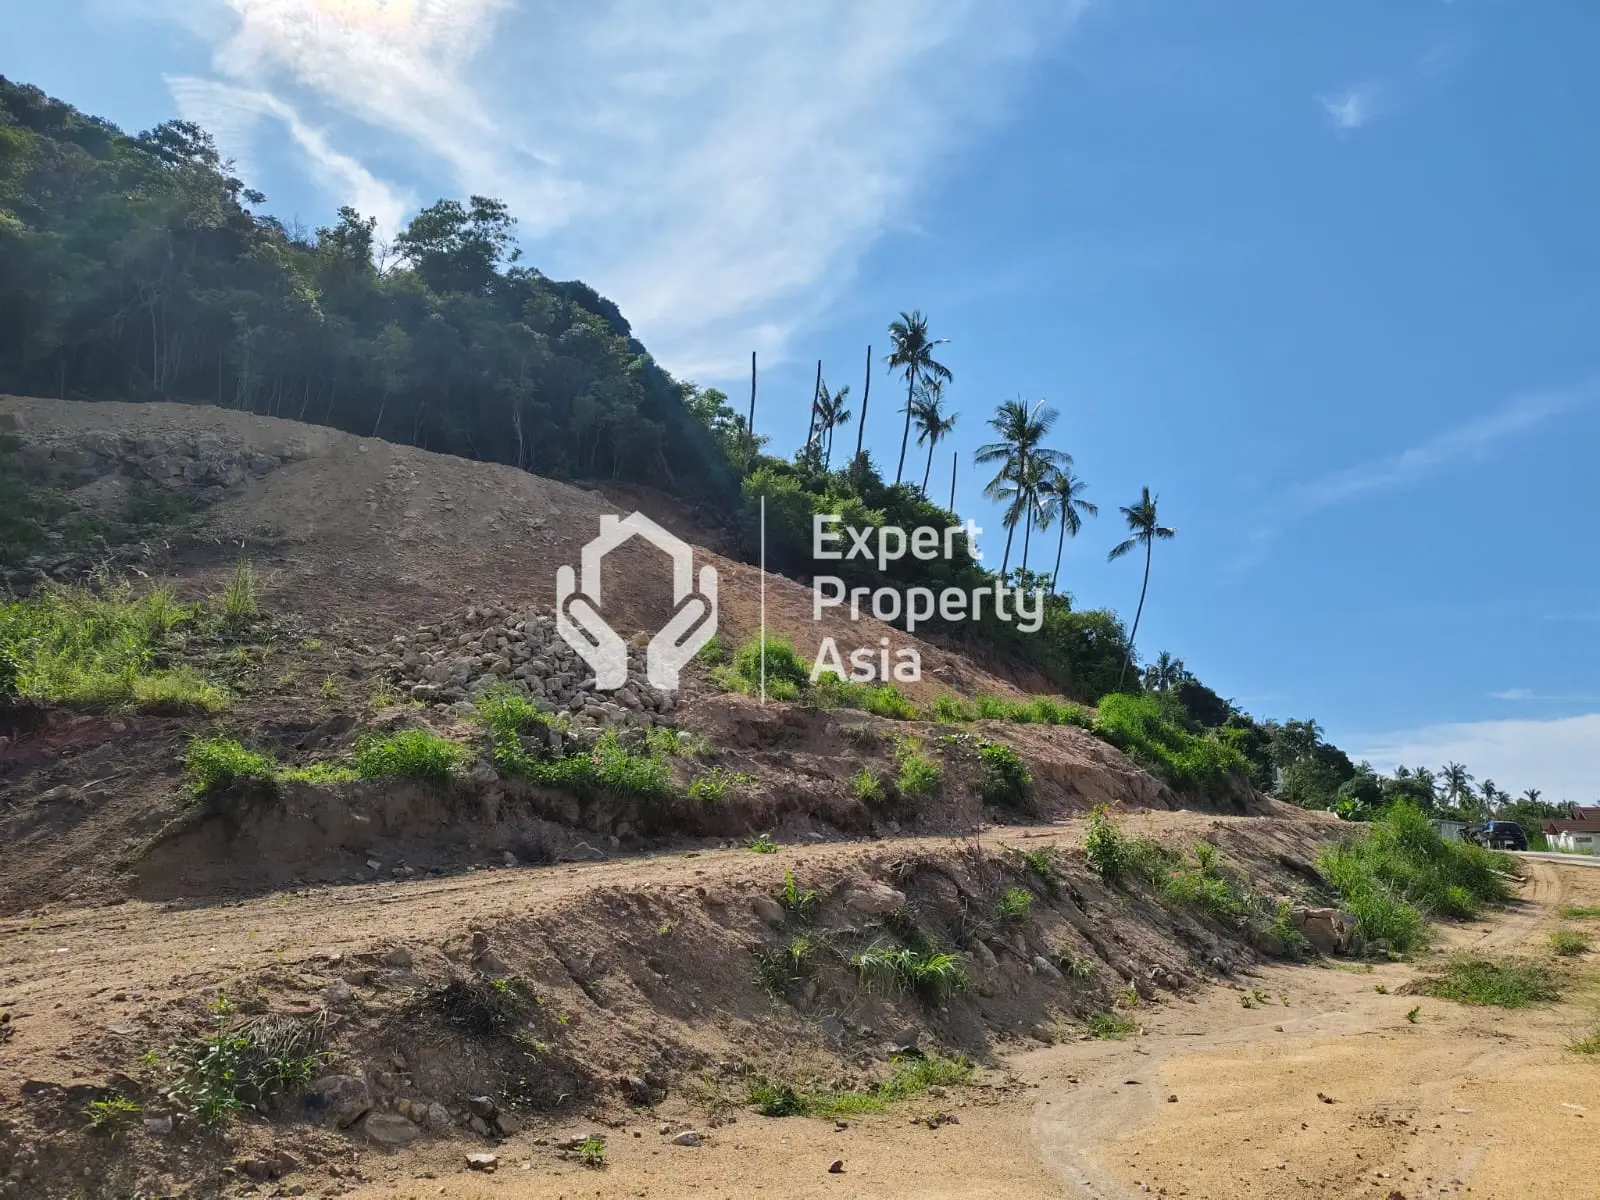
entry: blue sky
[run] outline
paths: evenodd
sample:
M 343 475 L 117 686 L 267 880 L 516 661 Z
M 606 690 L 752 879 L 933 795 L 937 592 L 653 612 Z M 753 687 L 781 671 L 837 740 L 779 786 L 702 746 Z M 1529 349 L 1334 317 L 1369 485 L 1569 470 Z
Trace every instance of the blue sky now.
M 1170 648 L 1219 691 L 1261 715 L 1317 717 L 1343 746 L 1382 765 L 1459 759 L 1505 788 L 1541 787 L 1549 799 L 1600 800 L 1600 477 L 1592 461 L 1600 440 L 1600 171 L 1593 152 L 1600 8 L 1535 0 L 1398 0 L 1210 5 L 1113 0 L 1092 3 L 660 4 L 645 0 L 67 0 L 0 11 L 0 69 L 133 129 L 181 113 L 209 126 L 278 216 L 317 225 L 348 200 L 393 227 L 437 196 L 484 192 L 512 203 L 530 263 L 611 294 L 668 368 L 743 397 L 749 350 L 763 359 L 759 428 L 784 447 L 802 439 L 816 358 L 859 399 L 865 345 L 883 355 L 889 319 L 920 307 L 943 337 L 963 459 L 957 507 L 998 531 L 968 455 L 999 399 L 1042 397 L 1062 411 L 1058 433 L 1103 511 L 1068 551 L 1062 574 L 1081 604 L 1133 609 L 1139 569 L 1104 557 L 1122 533 L 1116 511 L 1149 483 L 1179 538 L 1159 547 L 1140 643 L 1147 653 Z M 891 469 L 899 434 L 894 384 L 878 370 L 868 440 Z M 948 452 L 934 469 L 934 494 L 948 490 Z

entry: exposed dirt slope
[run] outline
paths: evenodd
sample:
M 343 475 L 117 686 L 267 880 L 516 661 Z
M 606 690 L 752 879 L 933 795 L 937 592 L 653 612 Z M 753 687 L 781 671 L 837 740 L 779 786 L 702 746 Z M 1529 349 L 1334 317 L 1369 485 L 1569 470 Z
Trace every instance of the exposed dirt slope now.
M 0 396 L 0 415 L 12 416 L 25 443 L 59 446 L 65 456 L 91 455 L 111 437 L 191 448 L 200 437 L 238 444 L 288 460 L 269 472 L 241 480 L 206 511 L 201 529 L 217 542 L 215 577 L 231 564 L 230 546 L 245 545 L 269 571 L 263 592 L 271 608 L 332 620 L 358 637 L 378 641 L 476 601 L 549 608 L 554 603 L 557 567 L 578 564 L 580 548 L 597 534 L 602 513 L 626 514 L 600 492 L 563 484 L 502 465 L 474 462 L 295 422 L 207 406 L 65 402 Z M 791 637 L 803 654 L 811 655 L 823 636 L 835 636 L 843 649 L 877 645 L 881 637 L 919 650 L 925 682 L 905 690 L 930 699 L 941 691 L 1015 693 L 1010 684 L 964 659 L 866 617 L 854 624 L 831 608 L 814 624 L 810 589 L 775 574 L 766 580 L 768 630 Z M 604 560 L 604 616 L 620 631 L 657 630 L 671 610 L 671 573 L 666 556 L 634 539 Z M 760 627 L 761 572 L 701 548 L 695 562 L 715 566 L 719 574 L 720 628 L 735 643 Z M 690 534 L 682 507 L 670 504 L 660 515 L 680 536 Z

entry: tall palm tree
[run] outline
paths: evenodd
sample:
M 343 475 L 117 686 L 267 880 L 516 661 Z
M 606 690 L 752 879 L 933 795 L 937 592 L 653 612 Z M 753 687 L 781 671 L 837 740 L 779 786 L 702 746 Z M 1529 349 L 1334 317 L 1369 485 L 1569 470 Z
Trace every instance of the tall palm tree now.
M 1181 686 L 1187 681 L 1188 673 L 1183 660 L 1175 657 L 1168 651 L 1162 651 L 1154 662 L 1144 670 L 1145 685 L 1157 691 L 1168 691 Z
M 1030 529 L 1038 490 L 1045 481 L 1044 468 L 1057 469 L 1071 465 L 1071 455 L 1044 446 L 1043 441 L 1059 417 L 1059 412 L 1039 401 L 1031 408 L 1020 398 L 1002 402 L 988 422 L 1000 440 L 979 447 L 974 455 L 976 464 L 1000 463 L 1000 469 L 983 491 L 991 499 L 1007 503 L 1004 520 L 1008 533 L 1001 574 L 1005 577 L 1016 523 L 1027 517 Z
M 1147 591 L 1153 544 L 1157 540 L 1169 540 L 1175 537 L 1175 530 L 1159 524 L 1156 497 L 1152 496 L 1149 488 L 1145 485 L 1140 499 L 1134 506 L 1122 506 L 1121 511 L 1131 532 L 1131 536 L 1113 548 L 1108 555 L 1108 561 L 1114 561 L 1143 544 L 1146 553 L 1141 594 L 1129 640 L 1128 651 L 1123 670 L 1119 675 L 1119 689 L 1132 660 L 1137 632 Z
M 1531 787 L 1525 790 L 1521 798 L 1525 802 L 1531 805 L 1538 804 L 1542 793 L 1540 789 Z
M 828 469 L 831 462 L 831 451 L 835 428 L 846 425 L 852 417 L 844 405 L 851 389 L 847 384 L 836 392 L 830 393 L 824 380 L 819 387 L 817 402 L 817 438 L 824 443 L 824 470 Z
M 1500 791 L 1492 779 L 1485 778 L 1480 785 L 1480 791 L 1486 816 L 1493 815 L 1501 795 Z
M 1446 797 L 1452 807 L 1460 807 L 1462 798 L 1471 793 L 1471 785 L 1474 779 L 1464 765 L 1452 761 L 1443 768 L 1440 776 L 1446 791 Z
M 921 489 L 922 497 L 926 499 L 928 481 L 931 471 L 934 450 L 939 441 L 951 433 L 957 421 L 958 413 L 944 414 L 942 408 L 943 383 L 936 378 L 927 381 L 920 390 L 912 408 L 912 416 L 918 430 L 917 445 L 928 445 L 928 454 Z
M 933 348 L 947 343 L 949 339 L 931 339 L 928 334 L 928 318 L 918 311 L 902 312 L 899 319 L 890 324 L 889 333 L 893 350 L 884 360 L 891 370 L 899 369 L 904 372 L 907 383 L 906 417 L 895 483 L 901 482 L 905 457 L 911 426 L 913 399 L 918 385 L 933 380 L 948 382 L 952 377 L 950 370 L 933 358 Z
M 1047 511 L 1050 518 L 1059 520 L 1058 547 L 1052 577 L 1052 589 L 1059 593 L 1059 568 L 1066 535 L 1076 537 L 1081 530 L 1083 515 L 1095 516 L 1099 513 L 1097 505 L 1082 498 L 1087 484 L 1071 472 L 1070 467 L 1052 471 L 1040 492 L 1041 509 Z

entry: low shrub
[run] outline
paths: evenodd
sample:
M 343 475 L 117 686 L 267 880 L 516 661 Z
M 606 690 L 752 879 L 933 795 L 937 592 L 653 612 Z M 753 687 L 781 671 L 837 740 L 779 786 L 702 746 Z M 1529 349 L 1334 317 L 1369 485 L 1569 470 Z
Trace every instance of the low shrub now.
M 977 784 L 979 795 L 986 803 L 1015 808 L 1024 807 L 1028 802 L 1031 790 L 1032 776 L 1026 761 L 1012 748 L 1002 743 L 983 740 L 978 747 L 980 773 Z
M 269 1114 L 284 1100 L 303 1090 L 316 1076 L 326 1059 L 321 1049 L 325 1027 L 320 1019 L 267 1016 L 211 1034 L 189 1038 L 170 1047 L 167 1053 L 176 1077 L 167 1094 L 204 1126 L 222 1125 L 243 1108 Z
M 719 766 L 713 768 L 708 774 L 694 778 L 688 787 L 688 796 L 692 801 L 708 805 L 716 805 L 724 802 L 730 794 L 749 785 L 753 778 L 746 774 L 727 770 Z
M 888 799 L 878 774 L 867 767 L 862 767 L 851 779 L 851 791 L 856 800 L 870 807 L 881 807 Z
M 944 723 L 968 723 L 977 719 L 977 712 L 974 706 L 955 694 L 947 693 L 936 698 L 930 710 L 933 719 Z
M 450 1025 L 475 1037 L 486 1038 L 509 1033 L 524 1020 L 536 999 L 530 985 L 519 976 L 490 976 L 479 973 L 457 973 L 429 989 L 414 1003 L 440 1016 Z
M 791 917 L 809 921 L 821 910 L 821 895 L 817 890 L 805 888 L 800 885 L 791 872 L 785 870 L 783 886 L 775 893 L 774 898 Z
M 751 851 L 758 854 L 767 854 L 776 853 L 780 848 L 779 844 L 769 833 L 762 833 L 747 842 L 747 848 Z
M 362 779 L 404 778 L 440 784 L 448 783 L 459 774 L 467 756 L 466 748 L 429 729 L 406 729 L 383 734 L 370 733 L 358 740 L 354 753 L 354 772 Z
M 1087 861 L 1104 882 L 1115 884 L 1128 872 L 1131 865 L 1131 857 L 1127 840 L 1119 827 L 1111 817 L 1107 805 L 1101 804 L 1092 808 L 1084 841 L 1084 847 Z
M 875 945 L 855 955 L 850 961 L 864 987 L 870 990 L 876 987 L 912 992 L 929 1001 L 936 1001 L 949 994 L 969 990 L 971 982 L 957 956 L 935 950 Z
M 910 737 L 901 737 L 896 740 L 895 756 L 900 769 L 895 783 L 897 791 L 906 800 L 919 800 L 932 796 L 939 788 L 942 778 L 942 769 L 939 763 L 927 755 L 921 741 Z

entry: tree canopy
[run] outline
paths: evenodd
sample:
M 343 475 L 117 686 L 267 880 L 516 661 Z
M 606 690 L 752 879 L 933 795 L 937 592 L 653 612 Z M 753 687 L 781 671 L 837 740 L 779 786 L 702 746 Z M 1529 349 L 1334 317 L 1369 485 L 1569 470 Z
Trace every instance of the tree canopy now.
M 331 225 L 307 232 L 251 210 L 265 199 L 233 175 L 205 130 L 172 120 L 136 136 L 0 76 L 0 390 L 65 398 L 179 401 L 210 404 L 326 424 L 359 434 L 565 477 L 620 478 L 690 490 L 736 490 L 737 476 L 692 406 L 689 386 L 673 380 L 635 339 L 617 307 L 582 282 L 558 282 L 518 263 L 513 215 L 495 198 L 443 199 L 418 213 L 386 248 L 378 243 L 376 220 L 345 206 Z

